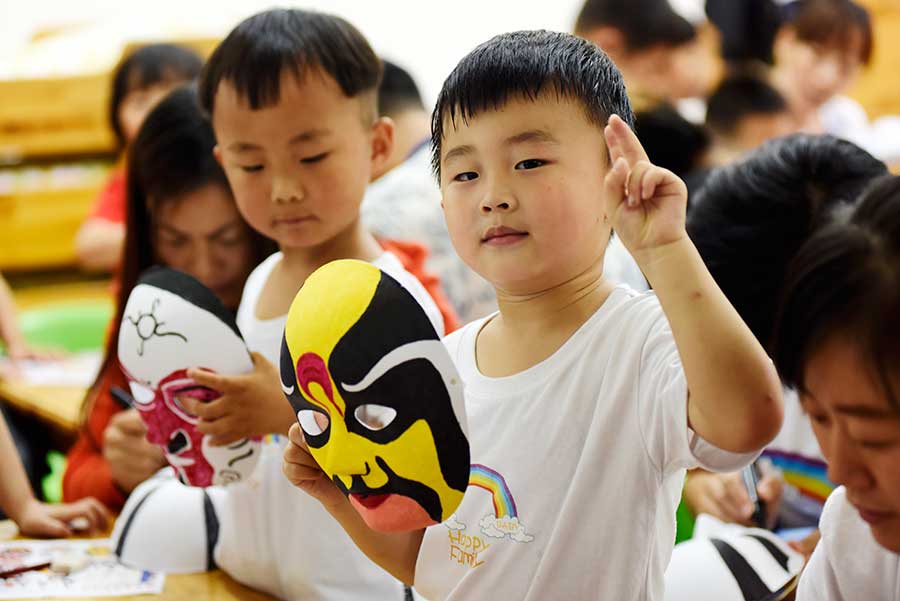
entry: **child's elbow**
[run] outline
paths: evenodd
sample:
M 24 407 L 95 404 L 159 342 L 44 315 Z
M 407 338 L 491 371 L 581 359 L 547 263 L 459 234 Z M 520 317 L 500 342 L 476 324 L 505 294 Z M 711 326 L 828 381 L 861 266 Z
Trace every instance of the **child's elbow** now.
M 753 404 L 754 409 L 747 417 L 745 428 L 741 428 L 742 432 L 736 452 L 746 453 L 756 451 L 766 446 L 777 436 L 781 429 L 784 415 L 781 391 L 779 388 L 758 398 Z

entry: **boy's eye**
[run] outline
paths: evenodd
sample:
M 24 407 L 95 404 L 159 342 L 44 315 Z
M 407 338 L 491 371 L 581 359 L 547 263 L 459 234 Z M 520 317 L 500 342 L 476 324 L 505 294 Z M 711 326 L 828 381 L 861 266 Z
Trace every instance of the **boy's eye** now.
M 824 414 L 809 414 L 810 419 L 817 424 L 824 425 L 828 424 L 828 416 Z
M 303 164 L 311 164 L 316 163 L 321 161 L 327 157 L 329 153 L 325 152 L 314 156 L 301 159 L 300 162 Z
M 261 171 L 264 167 L 261 165 L 242 165 L 239 166 L 241 170 L 247 173 L 253 173 Z
M 453 179 L 454 181 L 465 182 L 473 180 L 477 178 L 478 174 L 474 172 L 464 172 L 456 175 Z
M 515 169 L 520 170 L 529 170 L 537 168 L 542 166 L 546 164 L 545 161 L 538 159 L 527 159 L 522 161 L 521 161 L 515 165 Z

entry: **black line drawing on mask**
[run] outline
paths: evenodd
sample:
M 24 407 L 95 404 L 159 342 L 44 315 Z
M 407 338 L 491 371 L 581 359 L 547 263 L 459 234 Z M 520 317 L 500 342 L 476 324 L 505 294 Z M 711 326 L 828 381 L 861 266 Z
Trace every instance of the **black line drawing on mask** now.
M 151 310 L 146 313 L 139 311 L 137 318 L 126 316 L 127 320 L 133 324 L 140 339 L 141 339 L 138 351 L 139 356 L 143 356 L 146 342 L 154 337 L 177 336 L 187 343 L 187 339 L 183 334 L 176 332 L 160 332 L 159 328 L 165 324 L 165 322 L 159 321 L 155 315 L 155 312 L 159 305 L 161 299 L 157 298 L 153 300 Z M 150 321 L 152 321 L 152 328 L 150 322 Z

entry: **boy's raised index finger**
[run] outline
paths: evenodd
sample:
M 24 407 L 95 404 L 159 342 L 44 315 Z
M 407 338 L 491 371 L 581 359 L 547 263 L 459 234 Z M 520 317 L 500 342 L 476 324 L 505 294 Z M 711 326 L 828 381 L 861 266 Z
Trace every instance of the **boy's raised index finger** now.
M 619 156 L 623 156 L 631 167 L 641 160 L 649 162 L 649 158 L 635 133 L 619 116 L 614 114 L 609 118 L 608 125 L 611 129 L 613 134 L 612 139 L 607 141 L 610 146 L 610 150 L 613 160 Z

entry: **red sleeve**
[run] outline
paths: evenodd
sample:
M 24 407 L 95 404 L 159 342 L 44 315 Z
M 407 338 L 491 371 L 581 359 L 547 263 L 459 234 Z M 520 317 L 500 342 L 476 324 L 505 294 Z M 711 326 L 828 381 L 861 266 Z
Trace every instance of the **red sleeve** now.
M 424 245 L 414 242 L 396 240 L 380 239 L 379 242 L 383 249 L 397 256 L 404 268 L 419 280 L 436 304 L 443 318 L 445 335 L 449 334 L 460 327 L 458 316 L 443 291 L 441 285 L 439 277 L 425 270 L 425 261 L 429 251 Z
M 67 462 L 63 480 L 63 501 L 70 502 L 92 495 L 114 511 L 118 511 L 123 507 L 126 497 L 113 481 L 110 467 L 102 453 L 103 434 L 113 415 L 122 410 L 120 405 L 110 395 L 109 391 L 112 386 L 119 386 L 127 389 L 127 381 L 114 361 L 107 368 L 99 385 L 87 421 L 83 427 L 76 442 L 67 454 Z
M 92 218 L 100 218 L 115 223 L 124 224 L 125 220 L 126 195 L 125 174 L 123 169 L 117 168 L 112 173 L 98 196 L 90 216 Z

